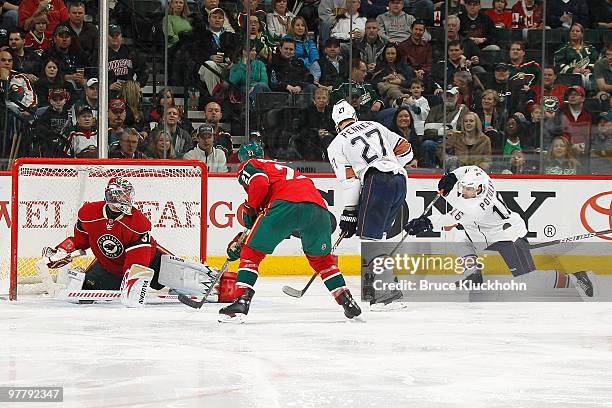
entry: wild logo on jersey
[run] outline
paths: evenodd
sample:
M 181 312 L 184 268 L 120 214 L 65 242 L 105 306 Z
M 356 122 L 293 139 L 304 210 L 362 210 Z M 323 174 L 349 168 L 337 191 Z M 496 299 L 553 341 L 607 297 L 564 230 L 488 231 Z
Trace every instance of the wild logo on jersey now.
M 117 258 L 123 254 L 124 248 L 122 244 L 119 239 L 112 235 L 108 234 L 104 234 L 97 239 L 97 244 L 102 253 L 108 258 Z

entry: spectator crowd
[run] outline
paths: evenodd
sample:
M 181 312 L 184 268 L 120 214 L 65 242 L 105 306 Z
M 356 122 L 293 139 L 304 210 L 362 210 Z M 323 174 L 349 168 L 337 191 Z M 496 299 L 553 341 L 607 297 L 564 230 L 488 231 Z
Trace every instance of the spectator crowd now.
M 144 0 L 152 12 L 144 14 L 123 1 L 114 5 L 108 30 L 108 106 L 99 107 L 98 52 L 102 42 L 96 22 L 97 1 L 15 0 L 2 2 L 0 21 L 1 161 L 5 167 L 17 157 L 95 157 L 99 156 L 98 111 L 108 109 L 108 158 L 164 158 L 202 160 L 212 172 L 226 172 L 235 158 L 237 140 L 259 140 L 269 157 L 326 163 L 326 148 L 337 133 L 330 114 L 333 104 L 345 99 L 355 107 L 360 120 L 377 120 L 411 142 L 416 158 L 408 165 L 415 169 L 449 169 L 474 163 L 492 172 L 566 174 L 612 172 L 612 0 L 270 0 L 189 0 Z

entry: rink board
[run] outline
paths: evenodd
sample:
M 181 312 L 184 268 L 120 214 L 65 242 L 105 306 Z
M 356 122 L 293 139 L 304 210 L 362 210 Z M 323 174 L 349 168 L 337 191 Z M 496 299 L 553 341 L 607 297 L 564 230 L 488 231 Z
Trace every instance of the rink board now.
M 557 176 L 497 176 L 495 185 L 510 208 L 521 213 L 528 226 L 530 242 L 542 242 L 612 228 L 612 177 L 592 176 L 561 177 Z M 236 181 L 235 176 L 231 175 L 209 175 L 207 219 L 207 260 L 213 265 L 222 265 L 227 243 L 242 229 L 237 216 L 246 196 Z M 263 276 L 308 275 L 312 271 L 302 254 L 300 241 L 292 237 L 281 243 L 273 255 L 264 260 L 261 270 Z M 599 250 L 593 251 L 583 245 L 574 252 L 557 256 L 551 246 L 551 255 L 544 254 L 536 256 L 536 264 L 554 264 L 561 270 L 592 269 L 607 273 L 602 267 L 612 264 L 607 256 L 612 250 L 602 254 Z M 408 183 L 407 207 L 401 212 L 404 222 L 419 215 L 434 197 L 438 177 L 426 175 L 410 175 Z M 342 190 L 332 175 L 312 175 L 313 181 L 329 205 L 335 238 L 338 234 L 337 223 L 343 208 Z M 0 175 L 0 250 L 8 252 L 10 247 L 10 178 L 6 172 Z M 359 242 L 357 238 L 343 240 L 336 252 L 340 257 L 340 267 L 346 274 L 358 274 L 360 269 Z M 418 242 L 424 239 L 430 241 L 451 242 L 456 240 L 461 231 L 452 230 L 424 238 L 409 237 L 405 242 Z M 503 270 L 503 260 L 491 254 L 487 259 L 491 268 Z M 390 233 L 389 241 L 399 241 L 403 235 L 397 221 Z M 446 212 L 447 208 L 443 199 L 434 206 L 433 212 Z M 612 237 L 590 238 L 587 242 L 612 243 Z M 431 269 L 428 274 L 442 273 Z M 230 270 L 236 270 L 236 264 Z

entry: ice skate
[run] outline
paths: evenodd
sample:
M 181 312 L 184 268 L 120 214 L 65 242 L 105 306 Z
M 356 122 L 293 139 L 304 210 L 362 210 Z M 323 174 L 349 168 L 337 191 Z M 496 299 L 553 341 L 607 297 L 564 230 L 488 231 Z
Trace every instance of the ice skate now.
M 370 301 L 374 299 L 375 293 L 374 286 L 373 288 L 374 275 L 370 273 L 366 273 L 364 276 L 362 291 L 362 299 L 365 301 Z
M 408 305 L 399 301 L 403 298 L 403 293 L 399 290 L 386 290 L 384 291 L 379 291 L 375 296 L 370 302 L 370 311 L 388 311 L 400 309 L 404 308 Z
M 347 318 L 351 319 L 360 315 L 361 313 L 361 309 L 348 290 L 344 290 L 337 298 L 344 310 L 344 313 Z
M 246 317 L 248 313 L 251 301 L 255 292 L 252 288 L 247 288 L 241 296 L 236 299 L 233 303 L 219 310 L 218 321 L 222 323 L 242 323 Z
M 474 284 L 481 284 L 483 283 L 483 279 L 481 271 L 477 271 L 469 275 L 463 279 L 455 282 L 455 287 L 459 287 L 463 281 L 464 282 L 470 281 Z
M 598 297 L 598 292 L 596 275 L 591 271 L 581 271 L 572 274 L 576 279 L 575 285 L 577 290 L 581 297 L 585 301 L 595 301 Z

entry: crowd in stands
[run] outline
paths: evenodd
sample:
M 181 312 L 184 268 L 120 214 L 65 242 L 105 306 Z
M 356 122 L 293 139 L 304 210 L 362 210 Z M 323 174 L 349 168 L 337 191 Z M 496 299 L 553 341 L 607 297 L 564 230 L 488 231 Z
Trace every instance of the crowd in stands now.
M 333 104 L 345 98 L 356 108 L 359 119 L 378 121 L 410 141 L 416 154 L 409 166 L 415 169 L 447 169 L 474 163 L 492 172 L 567 174 L 612 172 L 612 0 L 270 0 L 235 0 L 224 2 L 217 0 L 146 0 L 155 12 L 144 15 L 122 0 L 114 4 L 108 33 L 108 125 L 109 158 L 180 158 L 205 161 L 211 171 L 225 172 L 236 159 L 234 136 L 259 140 L 272 158 L 326 162 L 326 147 L 337 133 L 330 114 Z M 0 21 L 0 78 L 2 97 L 0 158 L 5 165 L 17 157 L 98 157 L 98 52 L 101 42 L 95 13 L 97 1 L 13 0 L 2 2 Z M 142 96 L 153 82 L 154 94 Z M 248 110 L 250 132 L 244 130 Z M 194 124 L 192 116 L 203 120 Z

